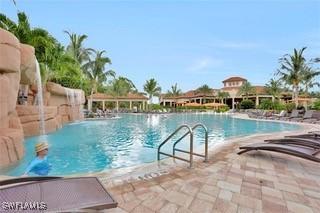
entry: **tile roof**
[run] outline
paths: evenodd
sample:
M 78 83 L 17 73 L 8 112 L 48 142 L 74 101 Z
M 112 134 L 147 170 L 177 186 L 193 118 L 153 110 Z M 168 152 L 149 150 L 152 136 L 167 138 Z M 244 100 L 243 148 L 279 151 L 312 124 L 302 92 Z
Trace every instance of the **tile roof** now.
M 235 77 L 231 77 L 227 79 L 226 78 L 223 82 L 222 80 L 223 83 L 227 82 L 242 81 L 246 81 L 248 80 L 241 77 L 233 76 Z
M 160 97 L 167 99 L 188 98 L 206 97 L 212 97 L 216 96 L 216 94 L 218 90 L 214 89 L 212 89 L 210 94 L 207 94 L 199 92 L 196 90 L 191 90 L 187 92 L 180 94 L 182 95 L 176 96 L 171 96 L 167 94 L 160 95 L 162 96 Z
M 100 100 L 107 99 L 115 99 L 113 100 L 120 99 L 124 100 L 127 99 L 133 99 L 138 100 L 139 98 L 139 100 L 143 99 L 144 100 L 148 100 L 148 98 L 142 94 L 136 93 L 129 93 L 128 95 L 124 96 L 120 96 L 118 97 L 103 93 L 96 93 L 92 95 L 93 99 L 102 99 Z M 90 99 L 91 97 L 91 95 L 86 98 Z

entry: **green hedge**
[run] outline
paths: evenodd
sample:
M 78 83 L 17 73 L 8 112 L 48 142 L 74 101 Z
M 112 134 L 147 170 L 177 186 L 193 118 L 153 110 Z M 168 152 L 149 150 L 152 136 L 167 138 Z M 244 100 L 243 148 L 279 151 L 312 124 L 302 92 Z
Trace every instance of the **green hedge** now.
M 227 106 L 223 106 L 225 107 L 221 107 L 217 110 L 215 111 L 218 112 L 226 112 L 230 110 L 231 109 Z
M 255 103 L 251 100 L 243 100 L 242 102 L 241 100 L 240 107 L 242 109 L 253 109 L 255 107 Z
M 316 110 L 320 110 L 320 99 L 318 99 L 313 103 L 312 108 L 312 109 Z
M 285 103 L 285 108 L 287 112 L 291 112 L 296 108 L 295 103 L 287 103 L 286 105 Z
M 259 104 L 259 109 L 268 110 L 274 110 L 278 111 L 285 110 L 287 108 L 285 104 L 283 104 L 278 101 L 271 102 L 273 101 L 269 99 L 264 99 L 266 100 L 262 100 L 260 106 Z M 291 108 L 291 106 L 288 106 L 288 108 Z

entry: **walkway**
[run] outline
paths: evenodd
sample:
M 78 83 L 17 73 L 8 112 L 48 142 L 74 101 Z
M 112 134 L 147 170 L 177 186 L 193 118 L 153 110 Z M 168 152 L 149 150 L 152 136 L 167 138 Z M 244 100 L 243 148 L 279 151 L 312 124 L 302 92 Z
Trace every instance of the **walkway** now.
M 249 138 L 244 138 L 234 143 L 227 145 L 220 149 L 218 153 L 211 152 L 210 156 L 211 158 L 209 163 L 196 162 L 194 169 L 189 169 L 184 166 L 157 177 L 147 180 L 110 181 L 101 177 L 101 179 L 105 185 L 119 203 L 119 207 L 117 209 L 105 211 L 108 212 L 135 212 L 139 213 L 148 212 L 161 212 L 165 213 L 176 212 L 184 213 L 189 212 L 300 212 L 320 212 L 320 164 L 277 153 L 263 152 L 255 152 L 244 154 L 240 156 L 236 154 L 238 148 L 240 144 L 245 144 L 254 142 L 258 142 L 271 136 L 256 136 Z

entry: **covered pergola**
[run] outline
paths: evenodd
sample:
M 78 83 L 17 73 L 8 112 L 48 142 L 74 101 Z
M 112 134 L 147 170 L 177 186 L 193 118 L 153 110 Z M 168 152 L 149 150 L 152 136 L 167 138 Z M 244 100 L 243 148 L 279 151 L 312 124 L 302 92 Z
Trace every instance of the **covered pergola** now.
M 144 110 L 146 109 L 148 98 L 141 94 L 137 93 L 133 94 L 134 93 L 130 93 L 125 96 L 120 96 L 118 97 L 102 93 L 96 93 L 91 96 L 91 95 L 87 97 L 88 103 L 88 110 L 91 111 L 92 109 L 92 104 L 95 102 L 101 102 L 102 104 L 102 110 L 105 110 L 106 106 L 106 103 L 109 102 L 115 103 L 117 111 L 118 109 L 119 111 L 119 103 L 122 102 L 128 102 L 129 104 L 129 109 L 132 110 L 133 102 L 138 102 L 139 104 L 139 109 Z

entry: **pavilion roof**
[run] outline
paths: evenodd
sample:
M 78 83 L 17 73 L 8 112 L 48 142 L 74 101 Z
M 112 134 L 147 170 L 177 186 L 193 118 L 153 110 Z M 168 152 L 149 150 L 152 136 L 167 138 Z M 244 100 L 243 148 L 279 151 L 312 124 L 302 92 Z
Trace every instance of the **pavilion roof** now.
M 140 93 L 130 93 L 125 96 L 114 96 L 109 94 L 101 93 L 96 93 L 92 95 L 93 100 L 94 99 L 98 99 L 102 100 L 106 99 L 121 100 L 148 100 L 148 98 L 144 95 Z M 89 99 L 91 98 L 91 95 L 90 95 L 86 98 Z

